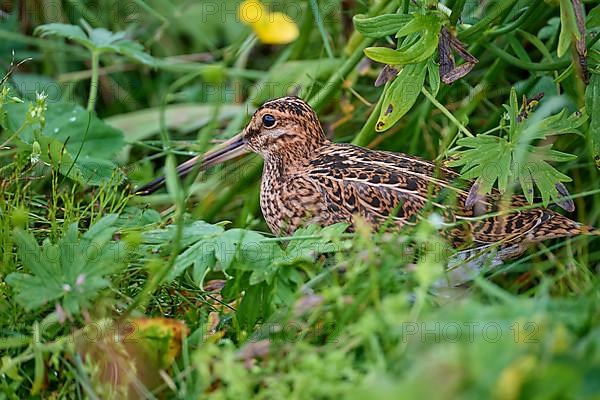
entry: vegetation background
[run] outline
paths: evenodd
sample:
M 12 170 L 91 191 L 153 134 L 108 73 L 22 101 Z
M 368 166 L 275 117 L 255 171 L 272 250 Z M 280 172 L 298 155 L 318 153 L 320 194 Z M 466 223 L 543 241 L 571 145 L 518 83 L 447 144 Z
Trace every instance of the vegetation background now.
M 598 398 L 600 394 L 600 248 L 598 239 L 586 236 L 540 244 L 519 259 L 491 268 L 456 288 L 447 284 L 454 251 L 437 235 L 435 214 L 399 234 L 371 233 L 366 226 L 349 235 L 342 226 L 305 228 L 286 238 L 271 237 L 258 209 L 261 160 L 252 155 L 178 183 L 173 166 L 239 131 L 258 104 L 285 94 L 298 94 L 316 109 L 328 135 L 337 140 L 449 162 L 486 191 L 493 186 L 506 193 L 523 191 L 532 203 L 575 208 L 572 218 L 600 227 L 600 44 L 600 5 L 595 1 L 565 0 L 439 1 L 372 1 L 362 0 L 250 1 L 96 0 L 0 1 L 0 249 L 0 398 L 7 398 L 395 398 Z M 133 188 L 165 172 L 168 178 L 167 191 L 145 198 L 131 195 Z

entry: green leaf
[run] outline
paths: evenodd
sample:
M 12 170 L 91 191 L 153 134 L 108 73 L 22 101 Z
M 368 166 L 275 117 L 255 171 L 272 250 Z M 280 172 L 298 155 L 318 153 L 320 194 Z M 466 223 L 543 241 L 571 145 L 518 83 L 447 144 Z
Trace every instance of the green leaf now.
M 556 135 L 577 132 L 578 128 L 582 126 L 587 119 L 587 115 L 580 112 L 575 112 L 567 116 L 564 109 L 560 112 L 543 119 L 541 121 L 536 118 L 529 118 L 523 122 L 523 129 L 518 138 L 520 143 L 525 140 L 529 142 L 536 139 L 544 139 L 550 135 Z
M 436 97 L 440 87 L 440 78 L 439 65 L 435 62 L 434 58 L 430 58 L 427 62 L 428 80 L 431 93 L 433 97 Z
M 157 60 L 150 55 L 144 51 L 144 47 L 139 43 L 134 41 L 128 40 L 120 40 L 120 41 L 109 46 L 105 46 L 101 48 L 102 50 L 106 49 L 106 51 L 111 50 L 118 54 L 125 56 L 130 59 L 138 62 L 148 66 L 157 66 Z
M 407 24 L 413 19 L 413 15 L 403 14 L 386 14 L 373 17 L 368 17 L 362 14 L 358 14 L 353 17 L 353 22 L 357 31 L 366 37 L 374 38 L 378 38 L 397 33 L 401 28 Z
M 600 5 L 598 5 L 592 9 L 588 14 L 586 24 L 586 28 L 589 30 L 600 30 Z
M 38 26 L 33 33 L 41 37 L 56 36 L 72 40 L 90 49 L 94 49 L 94 43 L 90 40 L 86 34 L 79 26 L 60 23 L 51 23 Z
M 93 113 L 89 112 L 80 106 L 72 103 L 50 103 L 46 112 L 46 123 L 40 135 L 32 126 L 26 127 L 19 135 L 20 139 L 29 144 L 37 140 L 41 149 L 41 159 L 55 168 L 61 173 L 79 182 L 91 185 L 100 185 L 112 179 L 119 179 L 122 175 L 112 160 L 114 155 L 124 146 L 124 142 L 122 132 L 106 124 Z M 27 104 L 10 104 L 5 106 L 9 112 L 8 129 L 14 132 L 22 125 L 26 118 Z
M 587 134 L 592 147 L 592 154 L 597 168 L 600 169 L 600 75 L 596 74 L 591 74 L 590 81 L 586 89 L 585 96 L 586 111 L 590 118 L 590 122 Z
M 217 244 L 217 239 L 225 230 L 220 226 L 210 224 L 204 221 L 195 221 L 190 224 L 185 225 L 183 229 L 182 243 L 181 244 L 184 249 L 176 258 L 173 268 L 167 276 L 166 281 L 171 281 L 180 275 L 190 266 L 194 266 L 193 277 L 196 283 L 201 284 L 205 274 L 210 269 L 214 268 L 216 262 L 215 253 L 218 249 Z M 148 247 L 151 252 L 155 252 L 162 248 L 167 251 L 174 238 L 176 229 L 176 225 L 170 225 L 166 228 L 162 229 L 157 229 L 143 233 L 142 238 L 142 242 Z
M 405 36 L 412 33 L 418 32 L 422 32 L 420 38 L 415 42 L 402 47 L 397 50 L 384 47 L 369 47 L 364 50 L 366 56 L 375 61 L 391 65 L 402 65 L 416 63 L 426 60 L 434 53 L 437 48 L 441 24 L 436 16 L 432 15 L 423 16 L 417 14 L 412 21 L 400 30 L 397 36 Z
M 580 40 L 580 34 L 577 26 L 575 14 L 571 0 L 560 0 L 560 17 L 561 27 L 557 50 L 557 54 L 559 58 L 566 54 L 573 40 Z
M 241 263 L 237 265 L 238 268 L 246 264 L 252 269 L 253 267 L 264 267 L 273 257 L 274 248 L 271 243 L 263 243 L 265 237 L 261 234 L 257 232 L 240 229 L 231 229 L 226 231 L 216 239 L 216 244 L 215 255 L 220 267 L 224 271 L 231 267 L 233 261 L 237 258 Z
M 457 145 L 467 147 L 471 149 L 460 151 L 458 160 L 449 161 L 449 166 L 462 166 L 461 173 L 462 177 L 466 179 L 477 179 L 482 193 L 489 193 L 497 180 L 502 187 L 501 191 L 506 188 L 509 175 L 511 175 L 511 158 L 510 145 L 505 139 L 493 136 L 479 135 L 473 138 L 468 138 L 458 139 Z
M 80 237 L 76 224 L 70 225 L 62 238 L 55 245 L 46 240 L 40 248 L 32 234 L 16 228 L 14 236 L 20 261 L 31 274 L 13 273 L 6 276 L 6 282 L 14 288 L 16 301 L 28 309 L 34 309 L 59 300 L 62 307 L 68 314 L 76 314 L 83 308 L 90 307 L 93 299 L 98 295 L 98 291 L 105 288 L 110 284 L 105 275 L 115 273 L 124 267 L 123 259 L 126 253 L 124 243 L 110 240 L 116 228 L 112 225 L 116 222 L 116 215 L 108 215 L 94 224 L 86 234 Z
M 182 245 L 186 247 L 194 243 L 207 237 L 217 236 L 225 230 L 221 226 L 210 224 L 204 221 L 198 220 L 184 226 L 183 231 Z M 163 229 L 156 229 L 149 231 L 143 233 L 142 238 L 143 242 L 149 245 L 164 245 L 174 240 L 176 225 L 170 225 Z
M 200 275 L 203 279 L 205 271 L 210 267 L 214 267 L 216 261 L 215 256 L 215 251 L 217 248 L 213 235 L 208 235 L 189 247 L 177 256 L 174 266 L 167 277 L 166 281 L 170 281 L 174 279 L 182 273 L 189 267 L 194 265 L 194 277 Z M 200 284 L 201 280 L 199 281 L 194 278 L 195 282 Z M 204 267 L 204 271 L 199 270 Z
M 376 124 L 376 132 L 382 132 L 390 128 L 403 116 L 412 108 L 418 97 L 424 84 L 425 74 L 427 70 L 425 63 L 418 64 L 410 64 L 404 67 L 395 79 L 387 86 L 383 96 L 382 106 L 379 118 Z
M 193 265 L 192 277 L 193 281 L 199 285 L 199 287 L 203 287 L 204 283 L 204 279 L 207 273 L 212 269 L 213 269 L 216 263 L 216 258 L 214 252 L 208 252 L 205 254 L 201 255 L 201 257 L 196 258 Z
M 572 203 L 561 200 L 564 196 L 559 190 L 563 182 L 570 182 L 570 178 L 556 170 L 548 162 L 565 162 L 573 160 L 576 156 L 551 149 L 552 145 L 536 146 L 529 144 L 535 140 L 544 139 L 550 135 L 562 134 L 574 131 L 585 122 L 586 116 L 578 112 L 566 116 L 565 110 L 553 115 L 545 117 L 553 105 L 549 103 L 533 115 L 522 121 L 518 122 L 519 108 L 514 88 L 510 95 L 510 105 L 506 106 L 509 123 L 508 127 L 502 126 L 508 133 L 508 138 L 486 135 L 458 139 L 457 144 L 468 149 L 458 151 L 458 158 L 449 162 L 448 166 L 462 166 L 461 173 L 463 178 L 476 180 L 481 193 L 489 193 L 496 184 L 501 193 L 506 192 L 513 181 L 518 181 L 527 200 L 533 203 L 535 187 L 539 190 L 544 205 L 548 205 L 551 200 L 555 201 L 565 209 L 571 211 Z
M 38 275 L 43 275 L 44 278 L 53 279 L 55 276 L 55 264 L 42 253 L 42 250 L 35 239 L 30 233 L 18 228 L 13 231 L 14 240 L 18 247 L 18 252 L 17 253 L 22 262 L 27 265 L 31 271 Z
M 273 260 L 273 263 L 279 267 L 292 265 L 303 262 L 313 263 L 316 257 L 321 254 L 333 252 L 338 250 L 333 241 L 341 235 L 347 228 L 349 224 L 343 223 L 338 223 L 323 228 L 317 225 L 311 225 L 306 227 L 300 228 L 294 232 L 294 237 L 304 237 L 300 240 L 291 240 L 284 253 L 280 257 Z
M 264 283 L 259 285 L 252 285 L 247 288 L 237 309 L 236 316 L 242 329 L 251 329 L 261 316 L 267 315 L 271 296 L 267 285 Z
M 118 219 L 118 214 L 110 214 L 105 216 L 99 220 L 93 225 L 90 228 L 83 236 L 84 239 L 88 240 L 97 244 L 102 245 L 109 241 L 112 237 L 116 229 L 115 225 Z
M 121 31 L 114 33 L 103 28 L 86 28 L 87 34 L 78 26 L 59 23 L 52 23 L 38 26 L 33 32 L 41 37 L 56 36 L 72 40 L 87 48 L 92 52 L 105 53 L 112 53 L 119 54 L 146 65 L 156 66 L 157 62 L 153 57 L 144 52 L 143 46 L 139 43 L 126 38 L 126 33 Z
M 396 38 L 400 38 L 418 32 L 425 30 L 430 29 L 437 24 L 439 25 L 438 20 L 435 16 L 431 15 L 427 15 L 415 14 L 413 18 L 410 21 L 410 22 L 401 27 L 401 28 L 396 34 Z
M 292 240 L 283 251 L 279 242 L 271 240 L 258 232 L 241 229 L 231 229 L 226 231 L 220 226 L 209 224 L 203 221 L 196 221 L 184 227 L 183 250 L 177 257 L 173 268 L 166 280 L 172 280 L 183 273 L 187 268 L 192 267 L 192 277 L 197 284 L 202 285 L 204 277 L 211 271 L 221 271 L 228 275 L 236 276 L 245 271 L 251 271 L 248 284 L 256 285 L 262 282 L 270 283 L 280 268 L 301 263 L 313 263 L 317 255 L 338 250 L 334 242 L 347 228 L 347 224 L 336 224 L 323 228 L 314 225 L 298 229 L 294 235 L 303 239 Z M 167 254 L 174 236 L 175 226 L 145 232 L 141 237 L 148 251 L 153 253 L 162 250 Z

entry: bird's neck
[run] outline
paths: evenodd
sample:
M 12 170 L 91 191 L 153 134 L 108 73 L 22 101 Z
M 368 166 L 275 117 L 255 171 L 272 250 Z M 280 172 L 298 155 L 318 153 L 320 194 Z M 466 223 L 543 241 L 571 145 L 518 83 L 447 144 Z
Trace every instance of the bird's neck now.
M 293 174 L 303 169 L 320 151 L 324 147 L 331 143 L 326 138 L 324 140 L 312 143 L 300 142 L 296 142 L 286 143 L 286 146 L 264 155 L 265 167 L 265 171 L 275 176 L 283 176 Z

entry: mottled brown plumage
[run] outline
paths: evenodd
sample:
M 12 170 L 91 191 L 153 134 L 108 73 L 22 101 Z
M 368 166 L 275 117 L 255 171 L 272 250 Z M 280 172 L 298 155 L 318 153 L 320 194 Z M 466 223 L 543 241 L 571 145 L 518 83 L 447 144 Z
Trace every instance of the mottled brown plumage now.
M 202 159 L 205 168 L 250 150 L 261 155 L 265 161 L 262 179 L 260 205 L 265 219 L 272 232 L 277 235 L 291 234 L 302 225 L 316 223 L 324 226 L 340 222 L 350 223 L 352 229 L 357 217 L 366 220 L 376 229 L 386 223 L 394 229 L 416 223 L 426 206 L 442 215 L 447 226 L 442 232 L 456 248 L 482 249 L 500 243 L 500 258 L 505 259 L 521 254 L 531 242 L 570 236 L 589 232 L 590 228 L 567 218 L 548 208 L 513 210 L 528 206 L 523 196 L 513 196 L 510 203 L 501 208 L 501 196 L 496 192 L 480 200 L 472 207 L 465 207 L 468 183 L 460 180 L 456 172 L 417 157 L 396 153 L 371 150 L 353 145 L 333 143 L 326 138 L 316 115 L 307 103 L 297 97 L 285 97 L 267 102 L 256 111 L 245 130 L 226 144 L 225 148 L 209 153 L 202 158 L 196 157 L 179 166 L 179 173 L 186 174 Z M 162 184 L 164 179 L 160 178 L 137 191 L 141 194 L 150 193 Z M 512 211 L 481 219 L 476 217 L 489 213 L 497 213 L 501 209 L 508 209 Z

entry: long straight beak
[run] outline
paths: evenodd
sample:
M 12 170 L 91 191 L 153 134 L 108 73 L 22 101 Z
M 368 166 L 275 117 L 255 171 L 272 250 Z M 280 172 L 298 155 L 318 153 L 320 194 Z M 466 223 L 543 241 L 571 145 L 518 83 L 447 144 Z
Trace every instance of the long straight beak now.
M 236 135 L 222 144 L 219 149 L 208 152 L 201 156 L 197 156 L 190 159 L 179 165 L 176 170 L 179 177 L 184 177 L 196 168 L 200 170 L 204 170 L 221 163 L 247 153 L 249 153 L 242 133 Z M 165 176 L 161 176 L 137 189 L 135 194 L 144 196 L 153 193 L 165 184 Z M 199 167 L 197 167 L 198 162 L 201 162 Z

